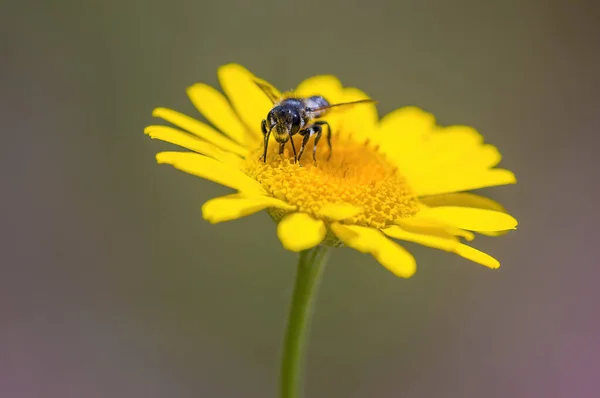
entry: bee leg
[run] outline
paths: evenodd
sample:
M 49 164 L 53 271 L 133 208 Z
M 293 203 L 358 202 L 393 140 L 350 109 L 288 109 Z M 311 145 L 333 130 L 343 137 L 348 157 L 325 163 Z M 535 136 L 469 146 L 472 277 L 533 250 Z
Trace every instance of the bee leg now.
M 301 145 L 298 155 L 298 162 L 300 162 L 300 159 L 304 151 L 306 145 L 310 137 L 310 131 L 307 129 L 299 132 L 299 134 L 303 136 L 302 144 Z
M 288 140 L 290 140 L 293 151 L 294 157 L 294 163 L 296 163 L 297 159 L 297 155 L 293 139 L 292 134 L 289 135 L 290 139 Z
M 263 120 L 261 124 L 261 130 L 264 136 L 264 151 L 263 155 L 258 160 L 263 160 L 266 164 L 266 157 L 268 145 L 269 138 L 270 136 L 271 130 L 267 131 L 266 124 L 266 120 Z
M 327 127 L 327 141 L 329 149 L 329 154 L 327 160 L 329 161 L 332 155 L 331 135 L 331 127 L 328 122 L 324 121 L 317 121 L 313 123 L 316 125 L 322 126 L 326 125 Z
M 321 137 L 322 133 L 322 129 L 321 124 L 316 124 L 312 126 L 313 131 L 311 135 L 314 134 L 315 136 L 313 150 L 313 160 L 316 165 L 316 153 L 317 145 Z
M 261 125 L 261 130 L 263 134 L 264 135 L 266 136 L 268 132 L 266 126 L 266 120 L 262 120 Z

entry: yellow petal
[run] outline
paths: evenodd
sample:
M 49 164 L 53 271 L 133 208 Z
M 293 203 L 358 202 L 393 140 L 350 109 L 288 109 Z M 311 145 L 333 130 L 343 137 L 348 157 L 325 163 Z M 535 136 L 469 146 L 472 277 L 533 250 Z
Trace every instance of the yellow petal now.
M 446 229 L 448 232 L 458 237 L 462 237 L 468 241 L 470 241 L 474 240 L 474 235 L 472 232 L 450 226 L 447 226 Z
M 493 145 L 484 145 L 482 135 L 475 129 L 469 126 L 453 125 L 454 126 L 437 127 L 435 131 L 423 145 L 421 149 L 422 155 L 428 159 L 428 165 L 432 168 L 469 168 L 467 169 L 479 168 L 483 169 L 492 167 L 499 163 L 501 159 L 499 151 Z
M 338 223 L 333 223 L 330 228 L 340 240 L 348 246 L 364 253 L 370 253 L 374 257 L 386 268 L 397 276 L 407 278 L 413 275 L 416 270 L 416 263 L 414 257 L 405 249 L 394 242 L 385 237 L 380 231 L 367 227 L 343 225 Z
M 319 212 L 322 216 L 330 219 L 336 221 L 340 221 L 348 218 L 353 217 L 361 213 L 362 209 L 358 207 L 348 204 L 344 203 L 334 204 L 330 203 L 322 207 Z
M 380 129 L 376 136 L 377 140 L 383 144 L 382 149 L 391 156 L 401 162 L 409 164 L 416 155 L 415 149 L 423 144 L 425 140 L 432 132 L 435 127 L 435 117 L 430 113 L 426 112 L 419 108 L 410 106 L 398 109 L 384 116 L 380 122 Z
M 488 267 L 494 269 L 500 268 L 500 263 L 496 259 L 485 253 L 466 245 L 462 244 L 458 246 L 456 253 L 462 257 L 470 260 L 477 263 Z
M 471 190 L 481 188 L 516 183 L 515 175 L 508 170 L 492 169 L 501 159 L 500 153 L 494 146 L 483 143 L 483 136 L 470 126 L 458 126 L 436 127 L 433 116 L 410 106 L 393 112 L 382 119 L 378 135 L 381 139 L 385 139 L 381 148 L 399 168 L 419 195 L 423 196 Z
M 159 164 L 169 164 L 180 170 L 217 183 L 248 194 L 264 194 L 265 192 L 260 184 L 235 168 L 205 156 L 189 152 L 162 152 L 155 155 Z
M 232 139 L 238 143 L 245 145 L 248 133 L 246 128 L 239 119 L 226 98 L 216 89 L 208 85 L 201 83 L 197 83 L 187 89 L 187 93 L 195 107 L 206 117 L 206 119 Z
M 326 234 L 326 227 L 323 221 L 314 219 L 307 214 L 303 213 L 293 213 L 284 217 L 278 224 L 277 230 L 278 236 L 285 249 L 297 252 L 309 249 L 321 243 Z
M 475 231 L 499 231 L 515 229 L 518 223 L 516 219 L 505 213 L 496 211 L 481 209 L 452 206 L 445 206 L 443 207 L 425 208 L 418 213 L 416 217 L 424 219 L 428 219 L 455 226 L 459 228 Z
M 299 84 L 295 90 L 295 94 L 301 97 L 307 97 L 317 95 L 322 96 L 331 103 L 335 103 L 342 102 L 344 97 L 342 84 L 335 76 L 329 75 L 320 75 L 312 77 L 306 79 Z
M 378 123 L 379 119 L 376 104 L 374 103 L 363 103 L 365 104 L 360 104 L 349 106 L 349 109 L 356 110 L 360 110 L 361 116 L 360 118 L 368 121 L 370 126 Z M 370 99 L 372 98 L 362 90 L 355 87 L 343 87 L 344 102 L 349 102 L 361 100 L 366 99 Z
M 506 234 L 510 231 L 507 230 L 505 231 L 478 231 L 478 233 L 484 235 L 488 236 L 495 237 L 501 236 Z
M 503 212 L 506 212 L 505 208 L 497 202 L 489 198 L 479 195 L 471 193 L 461 192 L 463 193 L 450 193 L 420 198 L 420 202 L 430 207 L 451 206 L 467 207 L 491 210 Z
M 395 238 L 420 244 L 426 246 L 435 248 L 451 252 L 460 244 L 457 239 L 450 235 L 443 237 L 427 234 L 415 233 L 404 230 L 397 226 L 391 226 L 382 230 L 382 232 L 388 236 Z
M 232 141 L 227 137 L 206 124 L 188 116 L 173 110 L 165 108 L 156 108 L 153 112 L 153 116 L 163 119 L 207 141 L 224 150 L 243 156 L 247 154 L 247 149 Z
M 331 111 L 331 114 L 336 116 L 341 120 L 338 124 L 339 128 L 351 134 L 353 138 L 362 142 L 366 140 L 372 140 L 378 124 L 378 115 L 375 103 L 364 103 L 337 108 Z M 349 87 L 343 89 L 343 98 L 342 102 L 349 102 L 371 98 L 365 93 L 357 88 Z M 326 119 L 331 116 L 326 115 Z
M 499 151 L 493 146 L 488 144 L 483 145 L 483 138 L 479 132 L 470 126 L 455 126 L 441 127 L 435 126 L 433 116 L 429 120 L 430 124 L 423 124 L 424 118 L 421 124 L 417 124 L 416 128 L 407 125 L 403 126 L 397 120 L 403 120 L 396 115 L 394 123 L 382 121 L 381 132 L 408 129 L 408 134 L 403 133 L 398 136 L 398 141 L 404 136 L 412 137 L 417 139 L 410 139 L 405 142 L 397 142 L 399 147 L 393 146 L 395 158 L 406 175 L 424 178 L 439 176 L 440 170 L 444 170 L 444 177 L 455 175 L 469 174 L 475 171 L 480 174 L 484 171 L 494 166 L 500 162 L 501 158 Z M 403 119 L 411 120 L 407 116 Z
M 461 192 L 463 193 L 450 193 L 420 198 L 421 202 L 429 207 L 450 206 L 470 207 L 505 212 L 507 211 L 501 204 L 489 198 L 476 194 Z M 503 235 L 510 231 L 478 231 L 480 234 L 494 237 Z
M 443 170 L 438 170 L 438 174 L 419 175 L 419 172 L 411 173 L 406 173 L 403 168 L 403 172 L 406 176 L 415 190 L 421 196 L 427 196 L 448 193 L 472 190 L 482 188 L 516 183 L 516 179 L 513 173 L 507 170 L 501 169 L 494 169 L 470 173 L 466 171 L 457 171 L 453 173 Z
M 240 65 L 236 64 L 228 64 L 219 68 L 218 73 L 219 82 L 236 112 L 256 138 L 261 138 L 262 134 L 260 130 L 261 120 L 265 119 L 273 104 L 264 92 L 253 81 L 254 75 L 249 71 Z
M 261 78 L 253 76 L 254 81 L 260 88 L 263 92 L 271 101 L 273 103 L 281 101 L 286 96 L 283 94 L 274 86 L 269 82 Z M 288 94 L 290 93 L 285 93 Z
M 382 230 L 387 235 L 394 238 L 411 242 L 457 254 L 464 258 L 477 263 L 494 269 L 499 267 L 499 262 L 490 256 L 469 246 L 460 243 L 457 239 L 449 237 L 442 237 L 425 234 L 414 233 L 404 230 L 397 226 L 392 226 Z
M 233 220 L 250 215 L 267 208 L 278 208 L 293 211 L 295 207 L 275 198 L 264 196 L 256 196 L 246 197 L 239 194 L 232 194 L 207 201 L 202 207 L 203 217 L 212 224 L 216 223 Z
M 489 198 L 471 193 L 447 193 L 449 194 L 444 194 L 420 198 L 420 201 L 424 204 L 430 207 L 449 206 L 455 206 L 476 208 L 492 210 L 502 212 L 506 212 L 506 209 L 499 203 Z M 480 234 L 490 236 L 500 236 L 505 234 L 510 231 L 478 231 Z
M 423 219 L 414 217 L 395 220 L 393 223 L 410 232 L 439 236 L 449 238 L 456 236 L 457 237 L 461 237 L 471 242 L 475 237 L 473 233 L 450 225 L 431 220 Z
M 239 164 L 241 159 L 235 155 L 224 151 L 209 143 L 183 131 L 167 126 L 153 125 L 145 128 L 144 132 L 153 139 L 157 139 L 177 145 L 197 152 L 213 158 L 224 163 L 230 164 L 235 166 Z

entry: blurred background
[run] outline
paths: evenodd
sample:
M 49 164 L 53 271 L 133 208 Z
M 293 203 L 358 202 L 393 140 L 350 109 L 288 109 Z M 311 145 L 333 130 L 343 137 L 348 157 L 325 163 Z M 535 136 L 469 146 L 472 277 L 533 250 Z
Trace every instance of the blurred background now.
M 197 116 L 184 90 L 198 80 L 217 85 L 216 70 L 223 63 L 238 62 L 282 88 L 290 88 L 309 75 L 336 73 L 346 85 L 359 87 L 378 100 L 381 115 L 403 105 L 417 105 L 435 114 L 441 124 L 471 124 L 504 153 L 502 165 L 517 172 L 518 185 L 485 190 L 520 220 L 519 230 L 499 239 L 479 237 L 474 244 L 501 260 L 502 268 L 495 272 L 449 254 L 407 244 L 420 264 L 416 276 L 408 280 L 395 278 L 370 257 L 345 248 L 334 251 L 320 291 L 309 347 L 306 397 L 487 397 L 597 397 L 600 392 L 600 272 L 598 268 L 599 121 L 600 7 L 592 1 L 524 0 L 434 0 L 172 1 L 106 0 L 101 2 L 2 0 L 0 18 L 0 115 L 2 119 L 0 170 L 0 396 L 8 398 L 276 397 L 279 351 L 295 270 L 296 255 L 283 249 L 265 212 L 231 223 L 211 226 L 200 217 L 201 203 L 230 190 L 155 163 L 155 152 L 173 147 L 144 137 L 153 107 L 164 106 Z

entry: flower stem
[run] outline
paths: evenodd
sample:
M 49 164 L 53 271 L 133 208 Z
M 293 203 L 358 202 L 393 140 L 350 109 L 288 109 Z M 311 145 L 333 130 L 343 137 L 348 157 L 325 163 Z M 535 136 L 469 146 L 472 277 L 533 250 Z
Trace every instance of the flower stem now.
M 293 295 L 289 311 L 288 322 L 283 345 L 283 356 L 281 364 L 280 385 L 280 398 L 300 398 L 302 385 L 302 370 L 305 345 L 309 320 L 317 289 L 328 255 L 328 246 L 321 245 L 309 250 L 300 252 Z

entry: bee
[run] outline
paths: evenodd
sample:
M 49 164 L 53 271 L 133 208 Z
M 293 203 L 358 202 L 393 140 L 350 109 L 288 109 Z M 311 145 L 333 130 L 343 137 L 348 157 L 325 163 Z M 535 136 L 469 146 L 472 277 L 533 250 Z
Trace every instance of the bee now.
M 310 137 L 314 136 L 313 161 L 316 162 L 316 149 L 323 132 L 323 127 L 327 126 L 327 142 L 329 149 L 328 161 L 332 156 L 331 134 L 331 127 L 326 120 L 316 120 L 326 115 L 333 108 L 365 103 L 375 103 L 376 101 L 369 99 L 359 100 L 350 102 L 330 104 L 323 96 L 297 97 L 286 97 L 279 94 L 278 90 L 262 79 L 255 78 L 254 82 L 273 103 L 273 107 L 261 124 L 261 130 L 264 136 L 264 151 L 260 159 L 266 162 L 267 149 L 271 133 L 279 144 L 279 155 L 283 153 L 285 145 L 290 140 L 294 156 L 294 162 L 299 162 Z M 303 138 L 299 151 L 297 153 L 292 137 L 299 133 Z

